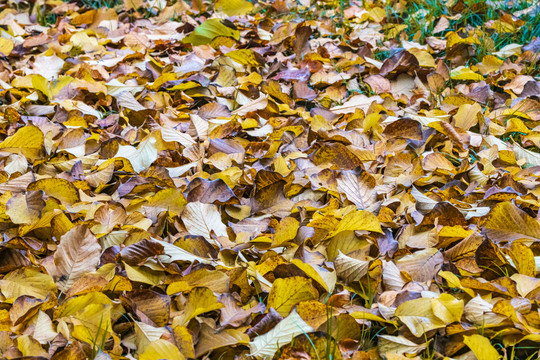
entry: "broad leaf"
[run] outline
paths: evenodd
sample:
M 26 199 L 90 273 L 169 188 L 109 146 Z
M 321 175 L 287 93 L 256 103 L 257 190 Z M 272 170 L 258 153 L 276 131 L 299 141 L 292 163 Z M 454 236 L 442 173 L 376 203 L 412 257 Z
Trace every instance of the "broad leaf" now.
M 73 285 L 75 281 L 87 273 L 95 270 L 99 261 L 100 255 L 102 250 L 96 238 L 85 225 L 78 225 L 69 231 L 60 239 L 60 243 L 54 257 L 56 268 L 57 283 L 60 290 L 65 292 Z

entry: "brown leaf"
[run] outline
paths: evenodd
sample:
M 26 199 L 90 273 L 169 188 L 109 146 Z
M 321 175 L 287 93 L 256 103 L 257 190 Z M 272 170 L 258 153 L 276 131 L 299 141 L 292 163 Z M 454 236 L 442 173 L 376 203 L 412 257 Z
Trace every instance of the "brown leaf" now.
M 273 308 L 269 308 L 267 313 L 263 315 L 259 315 L 259 317 L 255 318 L 254 323 L 247 333 L 252 339 L 257 336 L 263 335 L 269 331 L 284 318 Z
M 124 248 L 120 251 L 119 255 L 124 262 L 130 265 L 142 265 L 147 258 L 156 256 L 164 254 L 164 249 L 162 245 L 149 239 L 144 239 L 136 243 L 128 246 Z
M 385 76 L 390 73 L 394 71 L 400 72 L 401 71 L 406 71 L 410 67 L 419 66 L 418 61 L 415 56 L 408 52 L 404 50 L 400 50 L 390 57 L 384 61 L 379 73 L 381 76 Z
M 308 43 L 309 39 L 312 34 L 311 26 L 298 26 L 295 31 L 295 36 L 294 51 L 296 55 L 296 59 L 299 60 L 303 57 L 302 55 L 306 54 L 310 51 Z
M 386 126 L 383 132 L 383 135 L 389 138 L 400 137 L 413 140 L 422 140 L 422 131 L 421 124 L 415 120 L 409 119 L 400 119 L 393 122 Z
M 312 160 L 316 166 L 317 165 L 330 164 L 332 169 L 352 170 L 361 165 L 362 163 L 346 146 L 340 143 L 324 143 L 312 156 Z
M 540 241 L 540 223 L 535 219 L 531 217 L 511 203 L 507 202 L 501 202 L 496 205 L 489 214 L 489 218 L 484 226 L 484 230 L 489 239 L 496 243 L 516 240 L 521 239 L 529 239 L 535 241 Z
M 127 294 L 120 298 L 125 301 L 126 305 L 129 306 L 142 322 L 154 326 L 163 326 L 169 322 L 171 300 L 169 296 L 160 294 L 154 291 L 146 289 L 141 289 L 125 293 Z
M 101 247 L 96 238 L 85 225 L 77 225 L 61 237 L 59 246 L 54 256 L 55 269 L 57 280 L 57 284 L 62 291 L 67 291 L 75 282 L 75 281 L 83 276 L 88 272 L 95 270 L 98 263 L 101 252 Z
M 221 204 L 238 202 L 236 201 L 236 196 L 226 183 L 221 179 L 217 179 L 213 181 L 210 181 L 206 179 L 196 178 L 188 184 L 186 191 L 187 195 L 185 199 L 189 202 L 214 203 Z

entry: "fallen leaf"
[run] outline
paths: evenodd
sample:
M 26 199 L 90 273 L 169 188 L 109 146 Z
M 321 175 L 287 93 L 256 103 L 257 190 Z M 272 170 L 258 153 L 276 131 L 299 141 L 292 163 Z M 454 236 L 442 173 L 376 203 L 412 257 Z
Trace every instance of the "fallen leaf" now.
M 95 236 L 89 231 L 87 227 L 83 225 L 79 225 L 68 231 L 65 235 L 61 237 L 57 252 L 55 253 L 54 260 L 56 268 L 57 283 L 61 291 L 67 291 L 74 283 L 80 277 L 87 273 L 95 270 L 98 264 L 100 255 L 102 250 Z
M 464 335 L 464 342 L 474 353 L 479 360 L 495 360 L 500 358 L 500 356 L 496 350 L 491 344 L 489 340 L 485 336 L 474 334 L 469 336 Z
M 312 300 L 319 297 L 318 291 L 311 285 L 311 281 L 312 280 L 300 277 L 288 277 L 290 278 L 276 279 L 272 285 L 272 289 L 269 295 L 268 302 L 267 301 L 268 307 L 274 308 L 280 315 L 285 316 L 289 315 L 289 314 L 295 305 L 302 301 Z
M 313 331 L 313 329 L 300 317 L 295 310 L 280 322 L 270 331 L 263 335 L 256 337 L 249 343 L 250 351 L 250 355 L 259 358 L 263 358 L 273 356 L 280 347 L 292 341 L 295 336 Z

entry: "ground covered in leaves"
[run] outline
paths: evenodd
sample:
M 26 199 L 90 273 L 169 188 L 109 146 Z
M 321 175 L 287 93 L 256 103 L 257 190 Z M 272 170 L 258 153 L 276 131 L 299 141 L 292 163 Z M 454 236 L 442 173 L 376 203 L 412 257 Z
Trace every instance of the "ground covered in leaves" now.
M 534 1 L 425 0 L 375 1 L 263 1 L 229 0 L 207 1 L 7 0 L 0 7 L 0 226 L 3 235 L 0 251 L 0 357 L 4 359 L 264 359 L 481 359 L 537 359 L 540 342 L 540 218 L 540 60 L 540 6 Z

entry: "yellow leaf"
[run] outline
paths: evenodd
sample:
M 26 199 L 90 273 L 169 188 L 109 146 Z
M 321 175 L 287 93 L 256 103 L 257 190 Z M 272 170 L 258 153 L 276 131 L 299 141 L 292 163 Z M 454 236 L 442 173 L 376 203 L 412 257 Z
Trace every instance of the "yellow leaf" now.
M 221 19 L 215 18 L 205 20 L 199 27 L 198 27 L 189 35 L 181 40 L 184 43 L 190 43 L 195 46 L 208 44 L 215 38 L 219 36 L 223 36 L 235 38 L 234 39 L 239 41 L 240 35 L 239 31 L 235 28 L 228 27 Z
M 396 322 L 389 321 L 381 317 L 366 311 L 356 311 L 349 314 L 356 319 L 362 320 L 377 321 L 375 322 L 389 323 L 393 324 Z
M 424 50 L 417 48 L 412 48 L 407 51 L 409 52 L 415 56 L 418 61 L 420 66 L 425 67 L 436 67 L 435 62 L 433 57 L 425 50 Z
M 462 129 L 468 130 L 475 125 L 478 124 L 477 114 L 481 112 L 481 108 L 480 104 L 476 103 L 472 105 L 466 104 L 461 105 L 457 112 L 454 116 L 455 126 Z
M 62 203 L 70 206 L 77 202 L 81 201 L 80 200 L 77 188 L 70 182 L 64 179 L 60 178 L 45 178 L 32 183 L 28 186 L 27 190 L 32 191 L 41 190 L 47 195 L 55 198 L 62 202 Z
M 210 289 L 203 287 L 199 288 L 196 288 L 192 290 L 189 296 L 180 325 L 184 325 L 191 319 L 201 314 L 222 308 L 223 304 L 219 303 L 216 297 Z
M 26 295 L 35 297 L 39 299 L 45 299 L 50 292 L 56 293 L 56 286 L 51 276 L 42 273 L 32 268 L 24 267 L 26 268 L 20 268 L 9 273 L 0 281 L 0 289 L 5 297 L 9 299 L 14 299 L 20 296 Z
M 163 339 L 159 339 L 150 343 L 145 349 L 143 353 L 139 355 L 139 360 L 159 360 L 163 359 L 174 360 L 184 360 L 185 358 L 180 352 L 178 348 L 175 345 L 168 341 Z
M 13 41 L 12 40 L 1 37 L 0 38 L 0 52 L 4 57 L 9 56 L 14 47 Z
M 28 158 L 33 159 L 38 158 L 44 143 L 44 135 L 40 129 L 34 126 L 26 126 L 21 128 L 13 135 L 4 140 L 0 145 L 0 150 L 16 153 L 22 152 L 21 153 Z
M 280 315 L 285 316 L 289 315 L 294 306 L 300 302 L 317 299 L 319 295 L 317 290 L 312 286 L 311 279 L 295 276 L 293 277 L 276 279 L 273 284 L 268 299 L 268 307 L 274 308 Z
M 507 126 L 506 133 L 517 132 L 521 132 L 525 134 L 529 134 L 531 132 L 521 119 L 514 117 L 507 121 Z
M 464 304 L 463 300 L 459 300 L 448 294 L 444 293 L 437 298 L 432 300 L 432 310 L 435 316 L 436 316 L 444 322 L 449 323 L 461 321 L 462 313 L 463 315 Z
M 399 320 L 405 324 L 413 334 L 417 337 L 423 336 L 424 333 L 432 330 L 445 327 L 447 323 L 436 317 L 432 309 L 432 298 L 420 298 L 407 301 L 398 306 L 395 313 Z
M 72 336 L 77 339 L 92 344 L 104 341 L 103 339 L 108 339 L 112 331 L 111 320 L 111 312 L 112 306 L 109 304 L 89 304 L 71 317 L 74 327 L 72 332 Z
M 471 99 L 461 94 L 457 95 L 450 95 L 445 97 L 443 101 L 443 104 L 448 104 L 456 106 L 459 106 L 465 103 L 474 104 L 474 100 Z M 443 119 L 439 119 L 437 120 L 441 120 Z
M 110 291 L 114 292 L 123 291 L 131 291 L 133 288 L 132 283 L 125 277 L 117 275 L 115 275 L 110 281 L 102 290 L 103 291 Z
M 387 13 L 386 10 L 381 7 L 375 7 L 371 9 L 370 8 L 369 13 L 370 17 L 376 22 L 379 23 L 385 18 L 387 17 Z
M 490 212 L 488 221 L 485 223 L 484 227 L 488 238 L 496 243 L 503 241 L 513 241 L 519 239 L 523 239 L 540 240 L 540 224 L 537 220 L 518 208 L 513 204 L 509 202 L 500 202 Z
M 54 209 L 56 210 L 44 212 L 39 220 L 39 221 L 33 223 L 29 225 L 21 225 L 19 228 L 19 235 L 22 236 L 35 229 L 37 229 L 45 227 L 49 227 L 54 217 L 62 213 L 59 209 Z
M 453 288 L 457 288 L 467 293 L 469 296 L 474 297 L 475 295 L 474 291 L 468 288 L 463 287 L 459 279 L 456 275 L 451 272 L 447 271 L 439 271 L 438 274 L 440 276 L 447 281 L 449 287 Z
M 482 60 L 482 62 L 476 65 L 480 71 L 483 75 L 487 75 L 489 73 L 500 71 L 499 70 L 504 61 L 500 59 L 495 56 L 491 55 L 486 55 Z
M 337 277 L 336 271 L 330 271 L 323 267 L 312 264 L 305 263 L 298 259 L 293 259 L 291 263 L 292 263 L 301 269 L 304 273 L 323 287 L 328 293 L 332 293 L 334 289 L 336 283 Z
M 499 360 L 500 356 L 496 349 L 492 346 L 488 338 L 478 334 L 474 334 L 470 336 L 464 335 L 464 342 L 474 353 L 478 360 Z
M 144 283 L 152 285 L 157 285 L 160 283 L 162 272 L 154 271 L 146 267 L 142 266 L 134 266 L 132 267 L 124 263 L 125 269 L 126 269 L 127 277 L 132 281 Z
M 218 49 L 222 46 L 225 46 L 231 48 L 236 46 L 238 42 L 234 39 L 230 37 L 224 36 L 218 36 L 214 38 L 213 38 L 209 45 L 214 49 Z
M 333 236 L 343 231 L 361 230 L 382 233 L 382 231 L 379 220 L 373 213 L 366 211 L 362 210 L 358 210 L 346 214 L 329 236 Z
M 49 100 L 52 99 L 52 93 L 50 87 L 49 89 L 48 81 L 46 78 L 40 75 L 32 75 L 31 78 L 33 88 L 40 91 L 45 95 L 46 95 Z
M 94 52 L 102 49 L 103 47 L 99 45 L 98 41 L 96 37 L 91 37 L 84 31 L 79 31 L 71 36 L 70 41 L 71 45 L 75 47 L 80 49 L 85 52 L 88 53 Z
M 447 44 L 446 46 L 448 50 L 450 49 L 454 46 L 458 44 L 470 44 L 468 45 L 476 44 L 480 44 L 480 42 L 476 36 L 471 36 L 464 38 L 463 38 L 455 32 L 451 32 L 446 36 L 447 38 Z
M 73 298 L 69 299 L 58 307 L 54 312 L 54 319 L 59 319 L 59 318 L 72 316 L 81 311 L 91 304 L 111 305 L 114 303 L 106 295 L 100 292 L 92 292 L 87 294 Z
M 500 20 L 494 20 L 488 28 L 495 30 L 498 33 L 510 33 L 515 31 L 516 30 L 514 26 L 514 25 L 511 24 Z
M 178 215 L 181 214 L 186 204 L 187 203 L 181 190 L 174 188 L 169 189 L 161 190 L 154 195 L 148 198 L 148 203 L 144 206 L 149 207 L 154 207 L 159 208 L 163 210 L 169 211 Z
M 8 310 L 4 309 L 0 310 L 0 331 L 4 332 L 5 331 L 11 331 L 11 327 L 12 323 L 10 318 L 10 314 Z
M 31 224 L 37 222 L 45 205 L 40 192 L 28 192 L 25 194 L 14 194 L 9 200 L 6 205 L 6 209 L 5 214 L 9 216 L 14 224 Z
M 173 330 L 174 335 L 176 343 L 182 354 L 190 358 L 195 358 L 195 353 L 194 346 L 193 335 L 190 330 L 183 326 L 176 326 Z
M 407 29 L 407 25 L 405 24 L 399 24 L 393 25 L 395 24 L 388 24 L 387 27 L 388 25 L 386 32 L 386 38 L 389 39 L 397 38 L 399 34 L 403 31 Z
M 167 294 L 171 295 L 182 292 L 186 292 L 196 287 L 207 287 L 215 293 L 225 293 L 229 291 L 229 277 L 223 272 L 216 270 L 209 270 L 204 268 L 190 273 L 183 277 L 181 281 L 176 281 L 170 284 L 167 288 Z
M 253 50 L 247 49 L 238 49 L 240 50 L 236 50 L 226 53 L 225 55 L 233 60 L 238 63 L 245 65 L 250 65 L 257 66 L 261 65 L 259 61 L 257 59 L 256 54 Z
M 49 100 L 50 100 L 56 96 L 64 87 L 68 85 L 74 80 L 72 77 L 68 76 L 60 76 L 58 80 L 54 81 L 50 84 L 50 95 Z
M 244 15 L 250 13 L 253 9 L 253 4 L 246 0 L 217 0 L 215 3 L 215 8 L 229 16 Z
M 168 91 L 183 91 L 195 88 L 200 86 L 200 84 L 194 81 L 187 81 L 180 84 L 172 86 L 167 88 Z
M 18 350 L 22 353 L 23 357 L 30 357 L 28 358 L 37 357 L 48 357 L 48 354 L 35 339 L 26 334 L 27 335 L 22 335 L 17 337 L 17 346 Z
M 438 232 L 439 237 L 463 238 L 464 238 L 471 235 L 475 231 L 471 230 L 463 229 L 463 227 L 459 225 L 455 225 L 457 226 L 443 226 L 439 233 Z
M 536 265 L 534 255 L 531 249 L 527 246 L 522 243 L 514 242 L 511 246 L 509 250 L 509 254 L 519 274 L 526 275 L 532 277 L 536 277 Z
M 285 217 L 280 221 L 279 226 L 276 231 L 274 235 L 273 244 L 275 246 L 280 246 L 286 242 L 295 238 L 299 227 L 299 222 L 295 218 L 291 217 Z
M 469 68 L 467 67 L 461 66 L 451 71 L 450 75 L 451 79 L 455 80 L 470 81 L 483 81 L 484 77 L 481 75 L 474 72 Z
M 321 325 L 327 322 L 331 313 L 333 315 L 337 313 L 335 310 L 331 311 L 332 309 L 328 306 L 316 300 L 306 301 L 300 302 L 297 306 L 295 310 L 302 319 L 310 326 L 314 328 L 318 328 Z

